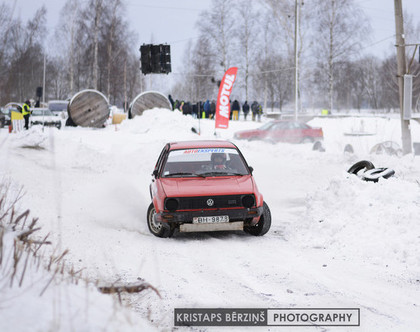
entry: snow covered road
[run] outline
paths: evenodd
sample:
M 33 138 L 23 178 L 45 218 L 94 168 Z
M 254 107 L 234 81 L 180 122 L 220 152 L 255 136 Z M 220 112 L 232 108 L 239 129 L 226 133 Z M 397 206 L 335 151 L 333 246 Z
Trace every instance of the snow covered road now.
M 197 120 L 164 110 L 153 110 L 119 126 L 117 131 L 111 126 L 102 130 L 67 128 L 63 130 L 33 128 L 28 132 L 12 136 L 0 130 L 0 177 L 5 176 L 24 186 L 26 193 L 22 205 L 31 209 L 31 214 L 39 217 L 44 234 L 51 232 L 52 238 L 63 249 L 71 249 L 67 259 L 78 269 L 83 267 L 90 278 L 111 282 L 118 280 L 131 282 L 141 278 L 158 288 L 161 299 L 153 291 L 123 297 L 141 316 L 151 317 L 158 328 L 165 331 L 173 329 L 173 308 L 361 308 L 361 326 L 348 329 L 354 331 L 417 331 L 420 327 L 420 185 L 420 159 L 411 157 L 368 156 L 376 165 L 394 167 L 397 177 L 376 184 L 363 182 L 345 172 L 350 165 L 366 155 L 346 156 L 336 150 L 338 133 L 330 128 L 343 129 L 324 122 L 327 153 L 312 152 L 311 145 L 270 144 L 261 142 L 235 141 L 250 165 L 254 167 L 257 184 L 271 210 L 273 218 L 271 231 L 263 237 L 253 237 L 241 232 L 225 233 L 177 234 L 171 239 L 156 238 L 147 230 L 146 213 L 150 200 L 148 188 L 153 167 L 164 144 L 169 141 L 213 138 L 213 121 L 201 121 L 202 136 L 197 136 L 189 130 L 193 126 L 197 127 Z M 239 121 L 230 123 L 230 129 L 221 133 L 222 138 L 231 139 L 236 130 L 258 127 L 257 123 Z M 329 327 L 326 331 L 345 331 L 345 328 Z M 261 327 L 248 330 L 263 331 Z M 309 329 L 292 328 L 297 331 Z

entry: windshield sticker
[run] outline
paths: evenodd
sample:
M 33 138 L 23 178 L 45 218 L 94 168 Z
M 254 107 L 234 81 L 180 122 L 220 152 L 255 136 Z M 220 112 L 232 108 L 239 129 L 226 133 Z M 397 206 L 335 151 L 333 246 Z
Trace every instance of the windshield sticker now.
M 225 151 L 225 149 L 223 148 L 210 148 L 206 149 L 198 149 L 184 150 L 183 154 L 187 154 L 204 153 L 224 153 Z

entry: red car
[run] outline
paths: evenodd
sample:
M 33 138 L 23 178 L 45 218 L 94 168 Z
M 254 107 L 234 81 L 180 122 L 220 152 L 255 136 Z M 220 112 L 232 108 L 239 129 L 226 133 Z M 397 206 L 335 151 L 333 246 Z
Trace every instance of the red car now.
M 292 121 L 275 120 L 277 121 L 272 121 L 265 124 L 261 127 L 257 129 L 240 131 L 235 133 L 234 138 L 238 139 L 257 140 L 264 140 L 273 143 L 281 142 L 300 143 L 312 142 L 323 139 L 323 133 L 322 128 L 314 128 L 304 123 Z
M 242 230 L 253 235 L 263 235 L 268 232 L 271 225 L 271 214 L 268 206 L 263 200 L 263 196 L 259 191 L 252 175 L 253 169 L 249 167 L 240 151 L 233 143 L 226 141 L 188 141 L 182 142 L 167 143 L 159 157 L 152 175 L 153 179 L 150 188 L 152 202 L 147 210 L 147 221 L 150 232 L 154 235 L 160 237 L 171 237 L 176 228 L 181 232 L 200 232 Z

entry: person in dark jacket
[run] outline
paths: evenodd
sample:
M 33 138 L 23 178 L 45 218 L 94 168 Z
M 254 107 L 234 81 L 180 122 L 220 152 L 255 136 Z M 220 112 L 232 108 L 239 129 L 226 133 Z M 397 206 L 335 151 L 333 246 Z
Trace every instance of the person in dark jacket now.
M 240 105 L 238 101 L 237 100 L 233 100 L 235 101 L 232 104 L 232 120 L 239 120 Z
M 191 104 L 190 102 L 185 102 L 183 106 L 183 111 L 182 111 L 184 115 L 187 115 L 192 113 Z
M 254 101 L 251 106 L 252 116 L 252 121 L 255 121 L 256 116 L 258 112 L 258 106 L 259 106 L 257 102 L 258 101 Z
M 195 103 L 193 104 L 192 105 L 192 116 L 195 118 L 197 118 L 199 106 L 199 103 Z
M 216 108 L 216 104 L 214 100 L 212 100 L 210 104 L 210 118 L 215 118 Z
M 174 103 L 175 103 L 171 95 L 169 95 L 168 97 L 168 101 L 169 100 L 171 104 L 172 110 L 174 110 Z
M 209 118 L 210 112 L 210 101 L 207 99 L 205 103 L 204 102 L 202 118 Z
M 246 100 L 242 107 L 243 113 L 244 113 L 244 117 L 245 121 L 246 121 L 248 113 L 249 113 L 250 107 L 248 103 L 247 102 Z

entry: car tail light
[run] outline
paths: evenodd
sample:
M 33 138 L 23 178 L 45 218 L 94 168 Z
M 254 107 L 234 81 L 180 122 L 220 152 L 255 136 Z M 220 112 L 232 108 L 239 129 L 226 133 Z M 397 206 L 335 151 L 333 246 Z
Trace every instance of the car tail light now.
M 253 195 L 246 195 L 242 197 L 242 202 L 243 206 L 247 208 L 251 208 L 255 204 L 255 200 Z
M 177 210 L 179 206 L 178 200 L 177 200 L 174 198 L 168 198 L 165 203 L 165 205 L 166 209 L 172 212 Z

